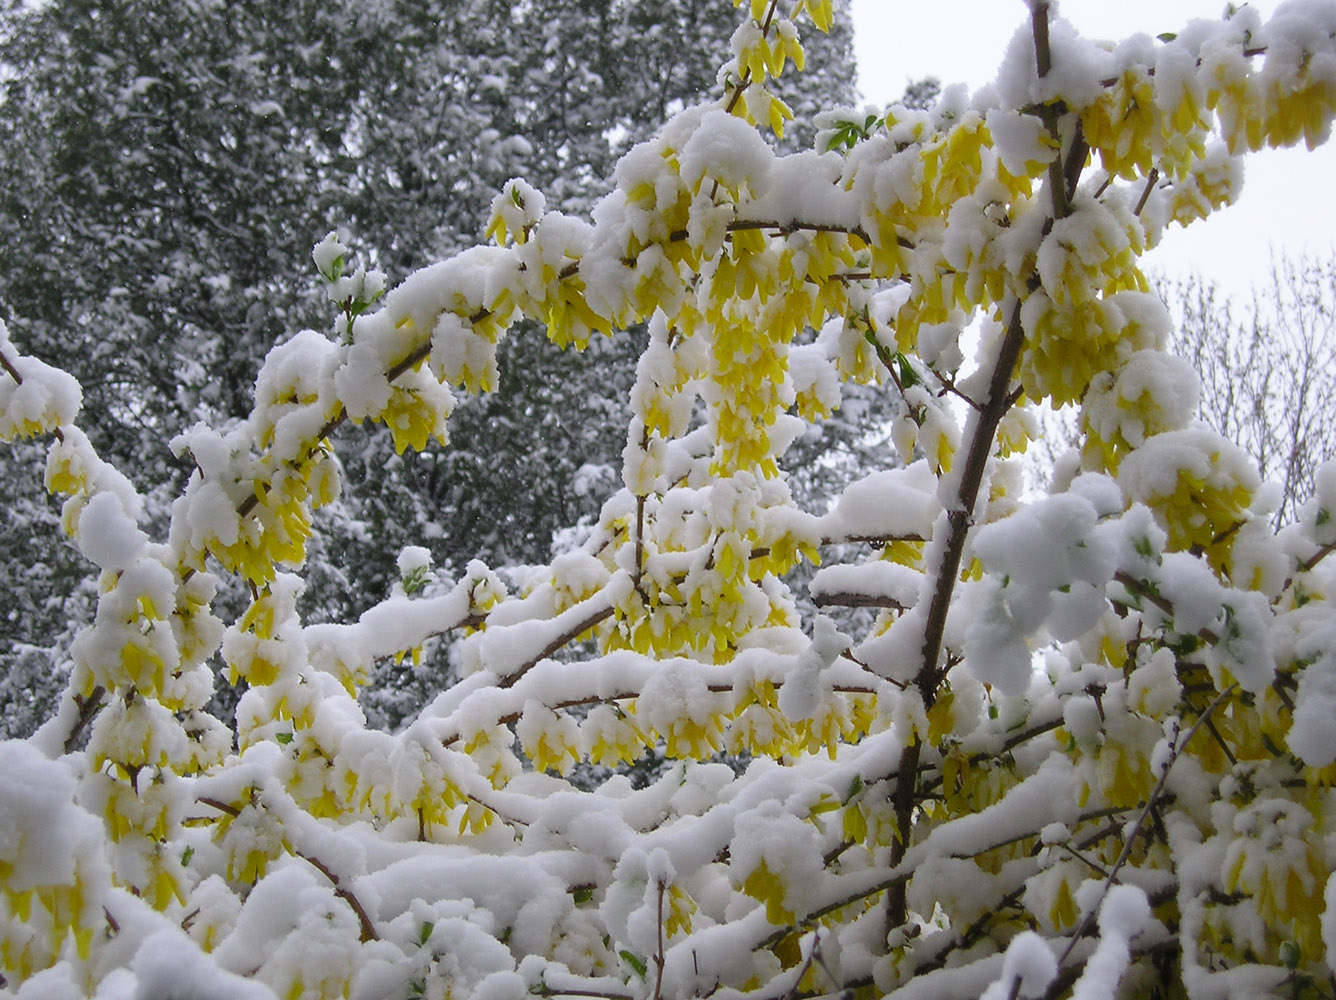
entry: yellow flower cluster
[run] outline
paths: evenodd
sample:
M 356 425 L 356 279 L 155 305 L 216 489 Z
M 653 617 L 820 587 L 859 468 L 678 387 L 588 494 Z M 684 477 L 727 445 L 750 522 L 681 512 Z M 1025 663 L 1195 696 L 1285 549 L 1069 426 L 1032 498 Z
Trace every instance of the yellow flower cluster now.
M 786 905 L 787 887 L 782 877 L 771 870 L 763 859 L 742 882 L 742 892 L 764 904 L 767 922 L 777 926 L 786 926 L 792 924 L 795 915 Z
M 711 346 L 712 386 L 718 397 L 710 400 L 710 414 L 716 445 L 712 471 L 715 475 L 725 476 L 740 470 L 754 471 L 762 477 L 777 477 L 779 470 L 769 430 L 778 414 L 792 402 L 792 393 L 787 384 L 787 346 L 772 339 L 770 330 L 743 322 L 715 327 Z
M 1060 306 L 1043 293 L 1036 293 L 1026 301 L 1021 314 L 1027 336 L 1027 346 L 1021 357 L 1018 372 L 1024 392 L 1031 400 L 1046 400 L 1055 408 L 1080 401 L 1090 383 L 1098 373 L 1117 368 L 1122 360 L 1136 351 L 1159 346 L 1160 328 L 1144 324 L 1137 315 L 1120 307 L 1125 301 L 1121 295 L 1072 301 Z
M 775 25 L 775 30 L 768 34 L 762 34 L 760 28 L 773 19 L 773 0 L 749 0 L 751 18 L 757 30 L 746 38 L 737 54 L 737 63 L 747 78 L 759 82 L 769 77 L 780 78 L 790 60 L 796 69 L 801 71 L 805 62 L 804 52 L 791 22 L 781 17 Z
M 1207 103 L 1218 116 L 1221 130 L 1232 152 L 1255 151 L 1267 146 L 1288 146 L 1296 144 L 1302 139 L 1310 150 L 1323 142 L 1329 133 L 1331 117 L 1336 106 L 1336 90 L 1329 73 L 1314 64 L 1311 51 L 1290 57 L 1293 63 L 1277 72 L 1249 73 L 1245 61 L 1218 52 L 1204 66 L 1208 79 Z
M 1289 932 L 1290 939 L 1297 943 L 1301 954 L 1318 955 L 1324 953 L 1320 918 L 1323 908 L 1323 893 L 1328 877 L 1312 815 L 1300 805 L 1285 799 L 1263 799 L 1240 811 L 1234 819 L 1233 831 L 1237 836 L 1230 843 L 1222 864 L 1225 892 L 1247 892 L 1259 917 L 1271 928 Z
M 238 574 L 255 586 L 265 586 L 274 578 L 279 566 L 299 567 L 305 559 L 306 543 L 312 532 L 312 508 L 332 501 L 337 496 L 338 478 L 336 461 L 322 448 L 304 461 L 281 466 L 268 475 L 260 474 L 249 483 L 250 489 L 237 507 L 237 518 L 230 523 L 236 529 L 223 536 L 215 534 L 203 540 L 203 548 L 196 548 L 192 539 L 182 557 L 183 564 L 197 571 L 203 569 L 205 556 L 212 555 L 227 569 Z
M 444 445 L 447 439 L 446 423 L 453 408 L 454 398 L 437 383 L 423 379 L 424 386 L 395 385 L 388 401 L 380 416 L 391 433 L 395 450 L 399 454 L 409 447 L 417 451 L 425 450 L 430 438 Z M 431 391 L 421 391 L 428 386 Z
M 1102 167 L 1111 174 L 1130 180 L 1146 176 L 1153 168 L 1168 176 L 1182 176 L 1189 168 L 1194 157 L 1204 156 L 1206 136 L 1209 126 L 1200 87 L 1191 76 L 1175 74 L 1172 78 L 1177 93 L 1157 93 L 1156 79 L 1144 65 L 1126 69 L 1094 104 L 1084 110 L 1081 118 L 1085 140 L 1099 157 Z
M 1127 365 L 1116 371 L 1099 373 L 1092 381 L 1083 401 L 1081 416 L 1083 465 L 1087 470 L 1116 473 L 1124 457 L 1155 435 L 1184 428 L 1194 416 L 1198 398 L 1195 372 L 1184 362 L 1156 351 L 1146 351 L 1133 356 Z
M 100 913 L 89 913 L 80 881 L 76 879 L 72 885 L 41 886 L 16 892 L 6 891 L 0 895 L 0 967 L 8 977 L 22 981 L 56 962 L 66 938 L 74 940 L 74 953 L 83 961 L 89 958 L 96 928 L 102 923 Z M 0 884 L 7 880 L 7 873 L 0 869 Z
M 1208 431 L 1191 429 L 1158 434 L 1123 459 L 1117 476 L 1126 496 L 1149 507 L 1168 534 L 1169 550 L 1201 550 L 1218 572 L 1226 568 L 1237 530 L 1251 518 L 1249 507 L 1261 482 L 1252 464 L 1237 446 Z
M 623 763 L 632 763 L 639 759 L 653 743 L 653 739 L 644 733 L 635 720 L 634 703 L 629 702 L 624 706 L 614 703 L 597 706 L 591 710 L 580 728 L 582 750 L 591 763 L 613 766 Z
M 581 759 L 579 726 L 567 713 L 560 713 L 534 700 L 526 704 L 516 730 L 516 734 L 524 751 L 537 771 L 545 772 L 550 769 L 564 775 Z
M 81 404 L 81 389 L 73 377 L 36 359 L 19 355 L 10 341 L 6 324 L 0 319 L 0 356 L 4 366 L 0 373 L 0 442 L 10 442 L 17 438 L 28 438 L 54 432 L 73 421 Z

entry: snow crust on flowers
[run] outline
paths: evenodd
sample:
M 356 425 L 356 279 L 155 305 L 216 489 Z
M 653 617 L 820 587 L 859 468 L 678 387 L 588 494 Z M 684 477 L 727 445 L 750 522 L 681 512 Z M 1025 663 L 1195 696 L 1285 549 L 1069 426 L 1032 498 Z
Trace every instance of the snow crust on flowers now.
M 1113 553 L 1096 528 L 1099 518 L 1095 507 L 1083 497 L 1071 492 L 1050 497 L 980 530 L 973 543 L 975 553 L 990 572 L 981 595 L 975 596 L 977 615 L 965 634 L 966 661 L 976 678 L 1009 693 L 1019 693 L 1029 685 L 1030 657 L 1027 638 L 1046 624 L 1059 640 L 1075 638 L 1090 628 L 1106 608 L 1103 586 L 1113 573 Z
M 201 1000 L 272 1000 L 274 993 L 262 983 L 223 969 L 204 955 L 181 940 L 185 936 L 179 931 L 164 929 L 149 937 L 134 954 L 130 968 L 138 982 L 137 996 L 186 996 Z
M 4 866 L 7 882 L 13 890 L 21 891 L 45 885 L 69 885 L 74 883 L 76 858 L 97 841 L 95 820 L 74 805 L 75 782 L 66 767 L 43 757 L 26 743 L 18 741 L 0 741 L 0 863 Z
M 82 389 L 72 376 L 37 359 L 18 355 L 10 339 L 7 325 L 0 319 L 0 349 L 23 379 L 19 383 L 7 374 L 0 378 L 0 442 L 48 432 L 73 422 L 82 402 Z
M 706 112 L 700 119 L 694 131 L 683 147 L 680 156 L 680 170 L 682 179 L 693 191 L 706 181 L 719 183 L 723 188 L 735 192 L 763 190 L 773 156 L 757 130 L 742 120 L 722 110 Z
M 990 986 L 980 1000 L 1006 1000 L 1010 997 L 1034 998 L 1041 997 L 1058 972 L 1057 962 L 1050 945 L 1039 935 L 1032 931 L 1023 931 L 1011 939 L 1004 956 L 1002 976 Z M 1013 994 L 1013 984 L 1019 981 L 1019 988 Z
M 1143 929 L 1150 915 L 1150 907 L 1143 889 L 1130 885 L 1116 885 L 1109 888 L 1100 906 L 1097 920 L 1101 936 L 1095 950 L 1087 961 L 1083 972 L 1073 988 L 1073 997 L 1083 1000 L 1110 1000 L 1118 994 L 1118 985 L 1129 963 L 1131 942 Z M 1094 888 L 1099 883 L 1086 883 Z
M 1319 473 L 1317 499 L 1277 541 L 1259 481 L 1236 448 L 1193 425 L 1185 367 L 1158 354 L 1170 325 L 1135 263 L 1171 218 L 1186 224 L 1232 198 L 1242 149 L 1323 137 L 1332 112 L 1326 35 L 1282 18 L 1266 57 L 1242 54 L 1257 16 L 1245 10 L 1221 27 L 1188 26 L 1180 46 L 1143 37 L 1106 47 L 1053 23 L 1053 71 L 1039 77 L 1030 32 L 1017 34 L 995 89 L 950 89 L 931 109 L 886 108 L 849 123 L 847 150 L 776 156 L 754 129 L 715 106 L 688 108 L 621 160 L 591 223 L 547 211 L 540 193 L 515 180 L 494 200 L 488 245 L 414 273 L 371 311 L 376 285 L 332 235 L 313 251 L 338 312 L 331 334 L 299 332 L 266 358 L 251 419 L 224 432 L 194 427 L 173 442 L 196 463 L 163 546 L 138 529 L 139 497 L 67 426 L 47 466 L 81 550 L 103 566 L 95 623 L 72 643 L 71 691 L 41 747 L 88 741 L 60 763 L 0 746 L 0 867 L 7 913 L 41 906 L 0 960 L 54 992 L 83 977 L 107 994 L 225 990 L 235 975 L 263 980 L 258 995 L 647 996 L 662 973 L 662 996 L 792 994 L 858 980 L 900 997 L 1041 995 L 1058 975 L 1053 948 L 1021 925 L 1060 938 L 1099 907 L 1078 997 L 1112 996 L 1148 930 L 1177 945 L 1186 983 L 1204 995 L 1286 973 L 1284 943 L 1302 940 L 1305 970 L 1334 934 L 1314 904 L 1330 857 L 1319 789 L 1336 759 L 1329 571 L 1319 568 L 1336 504 L 1336 471 Z M 400 583 L 351 624 L 305 624 L 298 575 L 316 508 L 338 490 L 330 429 L 344 419 L 384 423 L 399 450 L 445 443 L 455 392 L 496 387 L 498 344 L 520 318 L 537 319 L 562 347 L 648 321 L 650 342 L 637 369 L 621 488 L 547 567 L 467 566 L 459 582 L 429 581 L 425 546 L 400 552 Z M 882 385 L 900 407 L 890 433 L 910 464 L 861 476 L 819 514 L 798 509 L 778 461 L 803 427 L 836 411 L 845 381 Z M 369 730 L 357 697 L 380 660 L 411 658 L 446 631 L 454 634 L 445 688 L 397 734 Z M 1035 432 L 1024 416 L 996 419 L 1022 392 L 1032 403 L 1083 404 L 1085 444 L 1046 497 L 1023 495 L 1010 453 Z M 737 107 L 783 120 L 762 79 L 796 60 L 797 34 L 782 16 L 772 38 L 753 17 L 734 54 L 753 73 Z M 1115 863 L 1127 825 L 1151 801 L 1184 723 L 1216 712 L 1177 767 L 1116 887 L 1086 877 Z M 790 573 L 824 545 L 837 562 L 814 573 L 807 596 L 865 617 L 857 645 L 824 615 L 805 630 Z M 1079 132 L 1102 168 L 1063 199 L 1047 187 L 1047 166 Z M 232 731 L 207 714 L 213 656 L 246 682 Z M 214 561 L 248 586 L 233 624 L 216 617 Z M 1154 924 L 1146 891 L 1175 889 L 1181 927 Z M 974 369 L 965 368 L 960 335 L 979 316 L 985 329 Z M 1007 345 L 1019 352 L 1018 386 L 997 366 Z M 1226 974 L 1194 967 L 1206 939 Z M 971 396 L 962 432 L 950 396 Z
M 779 708 L 790 719 L 796 721 L 811 718 L 819 708 L 824 694 L 821 678 L 822 671 L 833 663 L 837 657 L 849 647 L 851 639 L 838 631 L 833 621 L 824 615 L 818 615 L 815 621 L 811 646 L 793 662 L 786 675 L 779 695 Z
M 104 491 L 92 496 L 78 515 L 80 549 L 85 557 L 102 568 L 115 572 L 123 570 L 131 564 L 147 542 L 147 536 L 140 530 L 115 493 Z
M 820 520 L 821 531 L 828 537 L 854 538 L 901 537 L 929 537 L 935 510 L 936 481 L 927 462 L 918 461 L 902 469 L 886 470 L 869 474 L 846 487 L 832 510 Z
M 1296 642 L 1295 655 L 1310 661 L 1299 682 L 1293 719 L 1287 738 L 1288 748 L 1311 767 L 1325 767 L 1336 761 L 1336 727 L 1331 723 L 1336 716 L 1336 626 L 1312 628 Z

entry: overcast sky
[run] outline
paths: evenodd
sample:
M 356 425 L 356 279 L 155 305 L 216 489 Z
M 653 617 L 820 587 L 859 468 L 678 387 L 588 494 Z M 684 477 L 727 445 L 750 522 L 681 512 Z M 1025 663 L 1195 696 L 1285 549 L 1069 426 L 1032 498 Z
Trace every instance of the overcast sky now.
M 1272 247 L 1294 253 L 1306 251 L 1326 256 L 1336 253 L 1336 141 L 1310 153 L 1304 148 L 1251 155 L 1245 160 L 1245 186 L 1239 203 L 1187 230 L 1172 225 L 1162 245 L 1147 258 L 1147 265 L 1172 275 L 1195 268 L 1232 289 L 1246 293 L 1252 284 L 1266 279 Z M 852 0 L 860 81 L 865 98 L 878 104 L 899 96 L 908 80 L 934 75 L 945 84 L 962 81 L 976 88 L 992 79 L 1008 41 L 1028 17 L 1025 0 Z M 1066 0 L 1060 11 L 1086 36 L 1116 39 L 1138 32 L 1154 34 L 1176 30 L 1192 18 L 1218 16 L 1225 6 L 1221 0 Z M 1253 0 L 1265 18 L 1277 5 L 1276 0 Z

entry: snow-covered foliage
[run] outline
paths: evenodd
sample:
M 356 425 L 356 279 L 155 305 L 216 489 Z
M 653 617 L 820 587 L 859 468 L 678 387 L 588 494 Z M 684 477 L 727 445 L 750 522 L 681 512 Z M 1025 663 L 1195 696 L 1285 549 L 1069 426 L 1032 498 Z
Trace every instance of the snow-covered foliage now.
M 45 485 L 65 498 L 61 523 L 99 573 L 96 618 L 73 642 L 74 670 L 58 712 L 29 742 L 0 745 L 0 988 L 15 996 L 592 997 L 632 1000 L 696 997 L 1323 996 L 1333 976 L 1333 675 L 1336 473 L 1325 469 L 1297 521 L 1274 533 L 1262 481 L 1236 446 L 1192 421 L 1193 376 L 1161 355 L 1170 322 L 1136 266 L 1171 221 L 1190 224 L 1233 196 L 1244 151 L 1326 138 L 1336 107 L 1336 2 L 1298 0 L 1264 24 L 1247 6 L 1160 39 L 1092 44 L 1035 0 L 992 88 L 946 91 L 933 107 L 821 120 L 825 150 L 778 156 L 754 132 L 787 120 L 768 82 L 802 57 L 800 30 L 829 22 L 827 2 L 744 3 L 720 100 L 685 109 L 622 159 L 591 221 L 548 209 L 531 186 L 509 183 L 492 205 L 493 241 L 424 267 L 365 308 L 340 308 L 326 335 L 301 331 L 269 352 L 246 420 L 185 429 L 172 444 L 194 464 L 161 539 L 140 526 L 141 496 L 77 427 L 71 381 L 3 341 L 6 435 L 51 436 Z M 330 434 L 349 417 L 384 424 L 403 449 L 446 447 L 457 392 L 496 384 L 498 346 L 521 317 L 537 318 L 562 346 L 648 322 L 617 489 L 578 545 L 508 581 L 479 560 L 445 580 L 420 547 L 396 549 L 394 591 L 354 621 L 310 625 L 299 612 L 314 511 L 338 496 L 341 464 Z M 826 511 L 796 505 L 779 462 L 787 447 L 859 381 L 904 399 L 900 468 L 870 469 Z M 368 728 L 355 697 L 381 659 L 410 656 L 444 632 L 459 632 L 460 676 L 397 735 Z M 1030 428 L 1025 405 L 1083 403 L 1083 442 L 1043 497 L 1022 494 L 1014 464 Z M 877 608 L 871 628 L 851 636 L 824 617 L 805 635 L 783 574 L 834 544 L 873 548 L 812 580 L 818 604 Z M 217 655 L 242 693 L 232 729 L 207 712 Z M 569 776 L 654 756 L 667 765 L 642 784 L 616 773 L 590 791 Z M 226 621 L 218 583 L 245 580 L 250 606 Z M 959 333 L 977 319 L 984 329 L 975 363 L 964 363 Z M 325 241 L 316 256 L 330 284 L 344 278 Z
M 504 6 L 488 0 L 366 4 L 363 0 L 301 0 L 280 18 L 265 4 L 60 0 L 0 6 L 0 192 L 0 310 L 29 353 L 72 372 L 84 386 L 83 425 L 97 449 L 143 489 L 149 528 L 162 531 L 171 499 L 192 467 L 169 452 L 171 438 L 200 421 L 214 427 L 249 412 L 257 367 L 273 344 L 295 330 L 326 324 L 331 293 L 343 315 L 366 309 L 376 289 L 352 285 L 358 269 L 396 283 L 413 269 L 479 239 L 495 192 L 518 173 L 543 190 L 549 207 L 585 215 L 609 187 L 617 156 L 711 86 L 737 19 L 729 0 L 537 0 Z M 457 576 L 474 557 L 502 566 L 548 562 L 555 533 L 594 518 L 616 482 L 640 333 L 569 353 L 533 334 L 507 338 L 499 347 L 498 392 L 457 398 L 450 449 L 399 453 L 385 425 L 345 425 L 334 431 L 345 474 L 342 495 L 320 512 L 320 538 L 308 548 L 302 610 L 312 621 L 354 618 L 390 590 L 397 576 L 393 557 L 404 545 L 428 545 L 441 569 Z M 71 621 L 89 621 L 81 574 L 48 526 L 55 516 L 40 487 L 41 449 L 13 452 L 14 476 L 0 478 L 9 529 L 0 539 L 0 587 L 44 597 L 17 599 L 0 613 L 0 673 L 22 670 L 25 684 L 0 686 L 0 734 L 29 735 L 68 673 Z M 442 642 L 419 662 L 384 663 L 363 703 L 374 724 L 391 729 L 420 708 L 449 669 L 449 643 Z M 838 3 L 832 33 L 809 40 L 806 73 L 784 75 L 782 94 L 811 120 L 816 95 L 852 100 L 847 5 Z M 871 421 L 830 420 L 790 453 L 806 474 L 794 484 L 801 496 L 832 479 L 827 455 Z M 311 242 L 334 228 L 345 250 L 322 261 L 336 281 L 322 282 L 310 256 Z M 811 145 L 811 121 L 786 133 L 787 149 Z M 224 581 L 220 601 L 244 607 L 244 589 Z M 235 699 L 221 689 L 212 708 L 227 716 Z

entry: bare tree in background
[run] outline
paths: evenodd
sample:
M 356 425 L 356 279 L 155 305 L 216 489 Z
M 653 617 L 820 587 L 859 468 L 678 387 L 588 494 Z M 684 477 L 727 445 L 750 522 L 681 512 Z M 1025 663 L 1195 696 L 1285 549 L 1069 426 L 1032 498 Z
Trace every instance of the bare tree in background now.
M 1219 432 L 1245 448 L 1256 459 L 1265 478 L 1280 483 L 1283 494 L 1274 516 L 1276 526 L 1294 519 L 1299 506 L 1313 494 L 1315 471 L 1322 461 L 1336 454 L 1336 309 L 1336 257 L 1324 260 L 1283 256 L 1273 261 L 1271 284 L 1254 292 L 1251 302 L 1241 307 L 1214 282 L 1197 275 L 1166 285 L 1161 291 L 1175 314 L 1177 337 L 1176 350 L 1196 367 L 1202 378 L 1200 417 Z

